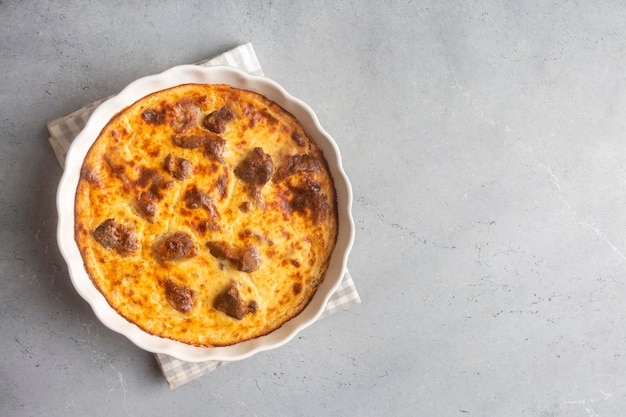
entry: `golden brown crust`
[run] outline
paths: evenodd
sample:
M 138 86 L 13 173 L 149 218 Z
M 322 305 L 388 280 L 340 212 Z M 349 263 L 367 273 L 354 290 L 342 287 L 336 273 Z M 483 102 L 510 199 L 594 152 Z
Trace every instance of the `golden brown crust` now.
M 91 148 L 83 164 L 75 202 L 75 236 L 89 276 L 115 310 L 147 332 L 197 346 L 225 346 L 267 334 L 301 312 L 313 296 L 322 280 L 336 241 L 337 219 L 335 190 L 323 155 L 291 115 L 275 103 L 256 93 L 223 85 L 187 84 L 152 94 L 140 100 L 118 114 L 109 122 Z

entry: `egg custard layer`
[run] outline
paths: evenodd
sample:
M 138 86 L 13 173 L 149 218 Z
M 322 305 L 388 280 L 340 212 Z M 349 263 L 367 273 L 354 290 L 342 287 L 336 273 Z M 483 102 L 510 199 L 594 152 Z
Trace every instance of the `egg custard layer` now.
M 207 347 L 231 345 L 272 332 L 305 309 L 323 279 L 337 236 L 337 214 L 335 189 L 324 156 L 293 116 L 274 102 L 257 93 L 220 84 L 185 84 L 154 93 L 139 100 L 114 116 L 104 128 L 90 149 L 83 163 L 75 200 L 75 237 L 88 274 L 108 302 L 119 314 L 148 333 L 193 345 Z

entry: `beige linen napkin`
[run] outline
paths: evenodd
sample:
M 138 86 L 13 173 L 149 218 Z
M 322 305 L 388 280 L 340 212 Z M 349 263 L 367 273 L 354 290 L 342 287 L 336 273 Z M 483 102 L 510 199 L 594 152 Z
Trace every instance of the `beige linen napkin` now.
M 49 141 L 61 165 L 64 166 L 65 156 L 72 141 L 84 127 L 90 115 L 106 98 L 88 105 L 68 115 L 52 121 L 47 124 L 50 135 Z M 215 370 L 227 362 L 217 361 L 211 361 L 196 363 L 183 361 L 164 354 L 155 354 L 158 363 L 171 389 L 175 388 Z M 204 60 L 195 64 L 203 66 L 226 65 L 238 68 L 254 75 L 264 75 L 251 43 L 247 43 L 230 50 L 214 58 Z M 361 302 L 358 292 L 348 271 L 344 276 L 339 288 L 331 297 L 321 317 L 325 317 L 346 309 L 353 305 Z

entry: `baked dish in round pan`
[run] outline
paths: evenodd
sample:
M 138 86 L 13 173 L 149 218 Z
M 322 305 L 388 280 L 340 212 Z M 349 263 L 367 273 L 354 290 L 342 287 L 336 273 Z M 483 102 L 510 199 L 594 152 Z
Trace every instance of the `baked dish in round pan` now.
M 318 318 L 343 276 L 353 238 L 350 185 L 343 170 L 339 150 L 309 107 L 268 78 L 252 76 L 228 67 L 202 67 L 190 65 L 173 68 L 163 73 L 139 79 L 96 109 L 84 129 L 71 145 L 56 199 L 59 211 L 58 241 L 75 287 L 105 325 L 124 335 L 145 350 L 169 354 L 185 361 L 235 360 L 282 345 Z

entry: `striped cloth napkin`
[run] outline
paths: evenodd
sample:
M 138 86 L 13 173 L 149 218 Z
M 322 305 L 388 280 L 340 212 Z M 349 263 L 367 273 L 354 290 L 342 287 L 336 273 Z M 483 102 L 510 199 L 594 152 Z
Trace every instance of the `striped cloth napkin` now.
M 90 115 L 107 98 L 92 103 L 68 115 L 54 120 L 47 124 L 50 135 L 49 141 L 61 165 L 64 166 L 65 156 L 72 141 L 84 127 Z M 171 390 L 213 371 L 228 362 L 217 361 L 197 362 L 186 362 L 164 354 L 156 353 L 155 357 L 161 370 Z M 195 63 L 202 66 L 223 65 L 235 67 L 254 75 L 262 76 L 263 72 L 251 43 L 246 43 L 215 57 Z M 321 317 L 325 317 L 341 311 L 361 302 L 358 292 L 348 271 L 344 276 L 340 286 L 330 299 Z

